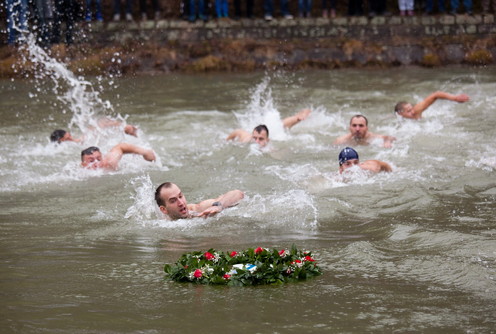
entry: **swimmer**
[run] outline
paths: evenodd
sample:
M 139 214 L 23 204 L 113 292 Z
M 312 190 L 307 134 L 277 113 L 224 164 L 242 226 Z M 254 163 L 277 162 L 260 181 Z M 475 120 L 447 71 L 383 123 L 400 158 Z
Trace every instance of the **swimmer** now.
M 115 146 L 103 157 L 98 147 L 93 146 L 86 149 L 81 152 L 81 166 L 87 169 L 95 169 L 102 168 L 111 170 L 115 170 L 118 168 L 118 164 L 124 154 L 137 154 L 143 156 L 144 159 L 148 161 L 156 161 L 155 153 L 151 150 L 146 149 L 127 143 L 120 143 Z
M 422 117 L 422 113 L 436 101 L 436 100 L 441 99 L 453 101 L 460 103 L 463 103 L 469 101 L 469 96 L 465 94 L 454 95 L 444 92 L 440 91 L 436 91 L 430 95 L 422 101 L 413 106 L 409 103 L 405 102 L 398 102 L 394 109 L 395 113 L 405 118 L 414 119 L 419 119 Z
M 236 140 L 243 143 L 253 142 L 257 143 L 261 147 L 265 147 L 269 142 L 269 131 L 266 125 L 261 124 L 254 128 L 251 134 L 249 132 L 242 129 L 237 129 L 230 133 L 226 139 L 227 141 L 232 140 Z M 311 112 L 311 109 L 304 109 L 292 116 L 286 118 L 282 120 L 284 128 L 290 129 L 295 125 L 308 117 Z
M 82 142 L 82 139 L 78 138 L 73 138 L 71 134 L 70 133 L 66 131 L 61 129 L 56 129 L 58 130 L 55 130 L 51 133 L 50 138 L 51 142 L 56 142 L 60 144 L 60 143 L 65 141 Z
M 158 186 L 155 192 L 155 199 L 160 211 L 173 220 L 178 219 L 198 217 L 211 217 L 224 210 L 223 209 L 237 205 L 244 197 L 244 193 L 239 190 L 232 190 L 214 199 L 208 199 L 196 204 L 188 204 L 185 197 L 178 186 L 170 182 L 166 182 Z
M 83 142 L 84 138 L 75 138 L 67 131 L 61 129 L 57 129 L 52 132 L 50 136 L 51 142 L 55 142 L 59 143 L 66 141 L 71 141 L 79 143 Z M 114 120 L 107 118 L 103 118 L 98 121 L 98 125 L 102 128 L 111 127 L 117 127 L 122 125 L 122 122 Z M 124 133 L 137 137 L 137 132 L 138 130 L 136 126 L 130 125 L 128 124 L 124 126 Z
M 119 127 L 123 125 L 123 122 L 106 117 L 105 117 L 98 119 L 98 126 L 102 128 L 115 127 Z M 128 124 L 127 124 L 125 125 L 124 126 L 124 133 L 132 136 L 137 137 L 137 133 L 138 129 L 136 126 Z
M 357 164 L 361 169 L 373 172 L 373 173 L 386 172 L 391 172 L 392 170 L 391 166 L 387 163 L 382 161 L 376 160 L 367 160 L 361 163 L 359 161 L 359 157 L 357 152 L 353 148 L 347 147 L 340 152 L 339 157 L 339 173 L 341 174 L 347 169 Z
M 377 139 L 383 139 L 383 146 L 386 148 L 392 148 L 392 142 L 396 140 L 396 138 L 391 136 L 375 134 L 368 131 L 368 120 L 365 116 L 361 115 L 356 115 L 351 118 L 349 126 L 349 131 L 350 133 L 337 138 L 333 143 L 335 145 L 368 145 L 372 142 Z

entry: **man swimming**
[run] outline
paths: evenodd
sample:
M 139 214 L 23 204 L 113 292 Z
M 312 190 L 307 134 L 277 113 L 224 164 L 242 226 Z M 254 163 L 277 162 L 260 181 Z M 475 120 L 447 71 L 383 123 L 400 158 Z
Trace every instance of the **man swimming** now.
M 50 141 L 52 142 L 56 142 L 60 144 L 62 142 L 69 141 L 78 142 L 82 142 L 82 139 L 78 138 L 73 138 L 71 134 L 71 133 L 61 129 L 57 129 L 52 132 L 50 136 Z
M 117 170 L 119 162 L 122 158 L 124 154 L 137 154 L 143 156 L 144 159 L 148 161 L 156 161 L 155 153 L 151 150 L 146 149 L 127 143 L 121 143 L 114 146 L 104 157 L 98 147 L 93 146 L 86 149 L 81 152 L 81 166 L 87 169 L 95 169 L 102 168 L 112 170 Z
M 225 140 L 236 140 L 243 143 L 253 142 L 257 143 L 261 147 L 265 147 L 269 142 L 269 131 L 266 125 L 262 124 L 254 128 L 251 134 L 247 131 L 243 129 L 237 129 L 231 132 Z M 311 109 L 304 109 L 292 116 L 286 118 L 282 120 L 284 128 L 290 129 L 295 125 L 308 117 L 311 112 Z
M 57 129 L 52 132 L 50 136 L 51 142 L 55 142 L 60 143 L 65 141 L 82 142 L 84 138 L 74 138 L 69 132 L 62 129 Z M 98 126 L 102 128 L 114 127 L 118 127 L 124 124 L 121 121 L 115 120 L 105 117 L 98 120 Z M 126 124 L 124 127 L 124 133 L 137 137 L 138 128 L 134 125 Z
M 244 197 L 244 193 L 239 190 L 232 190 L 214 199 L 210 199 L 204 200 L 197 204 L 188 204 L 185 197 L 179 187 L 173 183 L 169 182 L 165 182 L 158 186 L 155 192 L 155 199 L 160 211 L 173 220 L 178 219 L 198 217 L 210 217 L 215 215 L 224 209 L 238 204 Z
M 359 161 L 359 157 L 357 152 L 353 148 L 347 147 L 340 152 L 338 159 L 339 159 L 339 173 L 341 174 L 347 169 L 352 167 L 356 165 L 364 170 L 370 171 L 374 173 L 385 172 L 391 172 L 392 170 L 391 166 L 387 163 L 382 161 L 376 160 L 367 160 L 361 163 Z
M 368 145 L 374 141 L 374 140 L 381 139 L 383 140 L 383 146 L 387 148 L 392 147 L 392 142 L 396 140 L 396 138 L 391 136 L 383 135 L 376 134 L 368 131 L 368 120 L 365 116 L 361 115 L 355 115 L 350 119 L 349 128 L 349 133 L 338 138 L 332 143 L 335 145 Z
M 464 94 L 453 95 L 445 92 L 440 91 L 436 91 L 430 95 L 422 101 L 413 106 L 409 103 L 405 102 L 398 102 L 394 109 L 395 113 L 405 118 L 412 119 L 419 119 L 422 117 L 422 113 L 436 101 L 436 100 L 441 99 L 453 101 L 460 103 L 468 102 L 470 99 L 468 95 Z

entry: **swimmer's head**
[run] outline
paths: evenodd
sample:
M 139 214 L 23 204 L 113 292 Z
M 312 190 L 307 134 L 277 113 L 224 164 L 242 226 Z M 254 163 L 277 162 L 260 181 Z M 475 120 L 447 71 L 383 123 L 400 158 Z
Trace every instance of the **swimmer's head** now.
M 353 148 L 347 147 L 340 152 L 339 156 L 339 160 L 340 172 L 344 171 L 343 170 L 359 163 L 359 158 L 358 154 Z
M 349 160 L 354 159 L 358 160 L 359 158 L 358 153 L 353 148 L 347 147 L 340 152 L 339 157 L 339 164 L 340 166 L 345 162 Z
M 415 118 L 414 116 L 413 107 L 410 103 L 402 101 L 403 102 L 399 102 L 395 105 L 394 112 L 399 115 L 406 118 Z
M 67 132 L 66 131 L 61 129 L 56 129 L 58 130 L 54 130 L 50 136 L 50 140 L 53 142 L 55 142 L 59 143 L 65 140 L 63 140 L 63 139 Z
M 368 119 L 364 116 L 359 114 L 354 116 L 350 119 L 349 130 L 355 140 L 362 140 L 366 137 L 368 130 Z
M 188 218 L 190 215 L 186 199 L 182 193 L 179 187 L 173 183 L 169 182 L 164 182 L 156 188 L 155 195 L 155 200 L 161 212 L 168 216 L 172 219 Z
M 81 157 L 82 165 L 84 168 L 95 169 L 99 167 L 99 163 L 102 159 L 102 155 L 98 147 L 92 146 L 91 146 L 81 152 Z
M 268 144 L 269 140 L 269 131 L 266 125 L 262 124 L 257 126 L 253 129 L 252 136 L 252 141 L 255 142 L 261 146 L 259 147 L 264 147 Z

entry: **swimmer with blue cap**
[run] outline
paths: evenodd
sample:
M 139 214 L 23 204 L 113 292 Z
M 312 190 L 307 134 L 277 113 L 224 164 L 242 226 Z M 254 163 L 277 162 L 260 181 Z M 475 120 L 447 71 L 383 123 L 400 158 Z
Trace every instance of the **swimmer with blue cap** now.
M 346 147 L 340 152 L 339 157 L 339 174 L 343 173 L 346 169 L 350 168 L 356 165 L 362 169 L 370 171 L 374 173 L 383 172 L 391 172 L 392 170 L 391 166 L 387 163 L 382 161 L 376 160 L 367 160 L 361 163 L 360 164 L 359 157 L 357 151 L 350 147 Z

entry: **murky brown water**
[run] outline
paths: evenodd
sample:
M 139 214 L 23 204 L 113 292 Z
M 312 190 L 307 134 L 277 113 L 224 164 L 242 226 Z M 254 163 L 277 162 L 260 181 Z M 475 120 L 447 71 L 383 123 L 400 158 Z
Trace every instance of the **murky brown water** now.
M 68 128 L 77 102 L 85 113 L 90 109 L 83 98 L 62 102 L 63 90 L 54 95 L 50 83 L 35 85 L 28 81 L 0 81 L 0 135 L 3 146 L 0 162 L 0 292 L 0 326 L 3 332 L 36 333 L 189 333 L 193 332 L 272 333 L 455 332 L 492 333 L 496 325 L 496 242 L 495 238 L 496 150 L 494 142 L 496 69 L 447 68 L 433 69 L 403 69 L 232 75 L 142 77 L 129 79 L 91 78 L 93 89 L 119 113 L 141 129 L 138 139 L 117 132 L 89 138 L 85 144 L 66 143 L 56 146 L 48 142 L 48 135 L 54 128 Z M 174 261 L 185 251 L 210 249 L 239 250 L 256 246 L 283 248 L 293 245 L 313 251 L 325 275 L 297 284 L 241 288 L 186 285 L 164 280 L 163 265 Z M 346 131 L 349 118 L 357 112 L 369 116 L 369 131 L 397 136 L 393 149 L 372 146 L 357 148 L 362 158 L 388 161 L 395 168 L 392 174 L 358 178 L 345 184 L 336 174 L 339 149 L 330 143 Z M 164 180 L 179 184 L 191 203 L 237 188 L 246 192 L 242 204 L 208 220 L 165 221 L 158 216 L 153 201 L 153 189 Z M 153 148 L 160 159 L 154 164 L 125 156 L 117 173 L 86 172 L 79 168 L 80 150 L 95 143 L 105 151 L 121 140 Z M 420 122 L 396 120 L 391 110 L 396 102 L 405 99 L 416 102 L 436 89 L 471 95 L 470 103 L 437 102 Z M 253 147 L 224 142 L 228 132 L 241 126 L 248 130 L 261 121 L 273 125 L 271 153 L 261 153 Z M 279 119 L 309 105 L 314 109 L 311 116 L 288 132 L 276 128 Z M 77 121 L 70 131 L 79 136 Z

